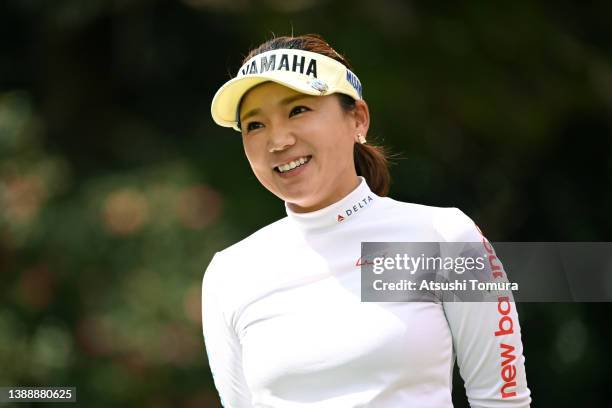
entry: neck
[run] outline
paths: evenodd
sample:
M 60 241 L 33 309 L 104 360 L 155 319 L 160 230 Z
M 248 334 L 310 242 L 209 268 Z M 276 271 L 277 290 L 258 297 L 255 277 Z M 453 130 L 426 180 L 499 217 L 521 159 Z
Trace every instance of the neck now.
M 359 184 L 351 191 L 342 198 L 323 208 L 308 212 L 298 213 L 290 208 L 289 203 L 285 202 L 286 210 L 289 220 L 303 232 L 319 230 L 319 229 L 343 225 L 350 223 L 366 214 L 375 206 L 375 202 L 379 197 L 371 191 L 367 183 L 363 177 L 358 177 Z

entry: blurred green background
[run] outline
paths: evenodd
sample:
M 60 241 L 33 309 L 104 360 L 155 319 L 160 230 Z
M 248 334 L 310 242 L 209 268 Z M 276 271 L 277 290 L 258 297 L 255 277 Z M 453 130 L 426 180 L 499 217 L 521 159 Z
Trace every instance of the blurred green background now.
M 492 241 L 610 241 L 612 223 L 612 2 L 468 2 L 447 6 L 432 2 L 288 0 L 116 0 L 0 1 L 0 385 L 70 385 L 78 387 L 78 406 L 218 407 L 203 347 L 200 317 L 200 279 L 213 254 L 285 214 L 283 204 L 259 185 L 245 160 L 239 135 L 214 125 L 208 109 L 215 90 L 236 71 L 250 48 L 275 35 L 321 33 L 339 52 L 347 54 L 362 82 L 373 120 L 369 136 L 394 151 L 392 198 L 437 206 L 457 206 L 473 218 Z M 611 406 L 610 304 L 519 304 L 529 384 L 536 407 Z M 467 407 L 461 380 L 456 372 L 453 392 L 457 407 Z

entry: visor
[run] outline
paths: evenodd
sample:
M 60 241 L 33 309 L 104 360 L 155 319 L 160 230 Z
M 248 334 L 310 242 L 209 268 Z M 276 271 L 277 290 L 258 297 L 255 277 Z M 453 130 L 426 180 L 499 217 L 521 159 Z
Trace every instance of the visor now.
M 272 81 L 290 88 L 298 92 L 311 95 L 326 95 L 336 93 L 346 94 L 356 99 L 362 99 L 362 86 L 357 76 L 341 63 L 329 57 L 313 52 L 291 49 L 279 49 L 265 52 L 257 55 L 248 60 L 240 69 L 236 77 L 228 81 L 218 90 L 213 99 L 211 109 L 213 119 L 220 126 L 231 127 L 239 131 L 239 104 L 246 92 L 255 86 L 264 82 Z

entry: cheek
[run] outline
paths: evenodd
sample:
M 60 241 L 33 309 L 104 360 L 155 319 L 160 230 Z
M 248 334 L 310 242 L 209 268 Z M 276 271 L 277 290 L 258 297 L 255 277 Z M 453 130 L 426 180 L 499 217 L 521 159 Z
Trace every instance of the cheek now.
M 354 137 L 347 128 L 340 123 L 335 126 L 327 128 L 326 136 L 322 142 L 324 143 L 329 155 L 341 165 L 347 161 L 352 159 L 352 151 L 354 143 Z
M 245 154 L 249 162 L 253 168 L 260 167 L 264 156 L 264 148 L 258 140 L 253 138 L 248 140 L 243 136 L 243 146 Z
M 321 121 L 322 128 L 329 136 L 327 140 L 334 149 L 346 152 L 346 150 L 352 148 L 355 136 L 353 133 L 350 122 L 345 114 L 339 110 L 329 109 L 327 114 L 323 121 Z

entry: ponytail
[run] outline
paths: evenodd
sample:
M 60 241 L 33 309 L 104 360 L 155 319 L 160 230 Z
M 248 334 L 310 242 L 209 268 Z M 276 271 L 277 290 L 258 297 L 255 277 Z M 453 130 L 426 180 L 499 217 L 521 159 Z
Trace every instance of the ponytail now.
M 386 153 L 383 147 L 369 144 L 364 144 L 356 143 L 354 146 L 354 159 L 357 175 L 362 176 L 366 179 L 367 184 L 374 193 L 380 196 L 387 196 L 390 188 L 390 174 L 388 168 L 388 162 Z

